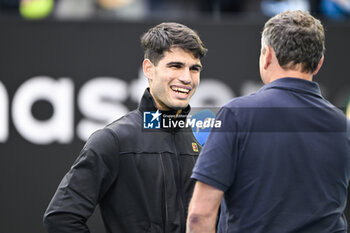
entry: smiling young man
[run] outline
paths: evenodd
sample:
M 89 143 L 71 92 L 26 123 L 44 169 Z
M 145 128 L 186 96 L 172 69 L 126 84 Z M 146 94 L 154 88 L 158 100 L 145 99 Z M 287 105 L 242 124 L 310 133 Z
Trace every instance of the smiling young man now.
M 202 67 L 199 58 L 197 58 L 191 53 L 180 48 L 175 47 L 164 53 L 164 58 L 155 65 L 150 59 L 145 59 L 143 63 L 143 67 L 146 76 L 149 80 L 150 92 L 154 99 L 157 108 L 162 110 L 179 109 L 183 109 L 187 107 L 190 99 L 194 93 L 199 83 L 199 76 Z
M 194 182 L 189 178 L 200 148 L 190 129 L 177 127 L 173 128 L 146 129 L 145 122 L 147 114 L 151 114 L 151 124 L 162 115 L 172 116 L 174 121 L 185 118 L 190 110 L 189 102 L 199 83 L 200 73 L 202 66 L 200 60 L 207 51 L 199 37 L 193 30 L 181 24 L 175 23 L 162 23 L 152 28 L 142 36 L 141 41 L 144 52 L 143 71 L 149 82 L 149 87 L 145 91 L 138 109 L 133 111 L 93 134 L 88 141 L 70 170 L 63 179 L 48 207 L 44 216 L 44 224 L 49 233 L 70 233 L 89 232 L 86 222 L 93 212 L 96 206 L 99 205 L 107 233 L 130 233 L 155 232 L 184 233 L 188 204 L 192 193 Z

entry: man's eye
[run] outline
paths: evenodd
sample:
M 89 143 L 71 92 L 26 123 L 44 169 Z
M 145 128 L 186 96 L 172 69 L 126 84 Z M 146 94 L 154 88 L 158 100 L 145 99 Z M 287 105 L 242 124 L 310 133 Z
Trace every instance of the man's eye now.
M 199 67 L 191 67 L 190 70 L 193 71 L 200 72 L 201 70 L 201 68 Z

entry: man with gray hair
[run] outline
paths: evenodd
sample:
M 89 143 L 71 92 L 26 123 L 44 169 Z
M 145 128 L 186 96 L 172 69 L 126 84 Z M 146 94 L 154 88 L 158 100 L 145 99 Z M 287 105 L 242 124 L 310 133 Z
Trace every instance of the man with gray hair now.
M 318 84 L 312 80 L 323 64 L 325 49 L 325 38 L 322 24 L 308 13 L 300 11 L 287 11 L 272 18 L 265 24 L 262 36 L 262 45 L 259 63 L 261 78 L 265 85 L 257 92 L 251 95 L 233 99 L 219 110 L 217 119 L 222 121 L 223 128 L 212 130 L 193 170 L 192 178 L 197 180 L 194 192 L 190 204 L 187 222 L 187 232 L 215 233 L 218 209 L 221 201 L 221 210 L 218 226 L 218 232 L 233 233 L 243 232 L 256 233 L 279 233 L 283 232 L 318 233 L 347 232 L 347 222 L 344 215 L 350 174 L 350 152 L 349 123 L 345 115 L 322 96 Z

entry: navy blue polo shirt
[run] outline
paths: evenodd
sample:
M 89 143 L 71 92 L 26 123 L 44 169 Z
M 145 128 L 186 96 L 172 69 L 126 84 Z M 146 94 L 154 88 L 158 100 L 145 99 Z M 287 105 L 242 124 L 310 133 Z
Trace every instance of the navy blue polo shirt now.
M 338 109 L 322 97 L 318 84 L 313 82 L 295 78 L 282 78 L 263 86 L 259 91 L 252 95 L 236 98 L 221 108 L 216 119 L 222 121 L 222 128 L 212 130 L 193 170 L 192 178 L 208 184 L 225 192 L 221 207 L 221 211 L 218 229 L 218 233 L 243 233 L 281 233 L 285 232 L 312 233 L 347 232 L 347 223 L 343 212 L 346 205 L 348 184 L 350 175 L 350 151 L 349 126 L 346 116 Z

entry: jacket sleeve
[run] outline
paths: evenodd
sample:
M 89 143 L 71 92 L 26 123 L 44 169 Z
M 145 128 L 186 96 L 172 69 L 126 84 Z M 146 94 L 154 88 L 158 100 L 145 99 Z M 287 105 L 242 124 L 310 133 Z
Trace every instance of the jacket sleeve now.
M 105 128 L 94 133 L 89 139 L 82 150 L 79 156 L 69 171 L 62 180 L 44 215 L 44 226 L 49 233 L 85 233 L 89 231 L 86 221 L 92 214 L 96 206 L 104 195 L 108 190 L 110 186 L 117 178 L 119 163 L 119 149 L 117 137 L 110 129 Z

